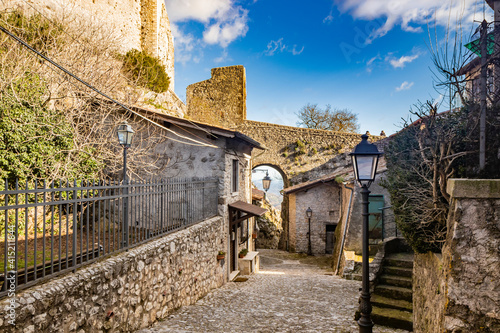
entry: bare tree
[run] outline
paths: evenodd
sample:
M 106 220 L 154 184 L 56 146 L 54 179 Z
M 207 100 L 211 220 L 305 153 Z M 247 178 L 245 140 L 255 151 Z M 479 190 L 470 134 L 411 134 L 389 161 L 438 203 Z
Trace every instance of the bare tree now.
M 130 153 L 130 172 L 138 177 L 150 177 L 189 157 L 183 156 L 169 156 L 154 153 L 155 145 L 168 139 L 165 131 L 125 112 L 122 108 L 112 103 L 103 102 L 102 96 L 41 59 L 4 33 L 0 37 L 0 100 L 2 121 L 10 121 L 6 126 L 12 126 L 17 136 L 10 139 L 11 146 L 0 145 L 0 168 L 4 162 L 5 168 L 0 169 L 0 177 L 10 177 L 59 179 L 64 178 L 118 176 L 121 170 L 120 147 L 116 139 L 116 126 L 126 119 L 134 124 L 137 135 L 142 139 L 140 145 Z M 121 42 L 121 36 L 103 23 L 88 20 L 70 12 L 57 12 L 52 14 L 19 8 L 4 8 L 0 13 L 0 24 L 44 55 L 53 60 L 96 88 L 126 105 L 134 105 L 144 93 L 145 89 L 140 88 L 123 72 L 123 62 L 117 47 Z M 9 154 L 16 154 L 20 157 L 26 156 L 25 172 L 20 174 L 13 163 L 14 159 L 4 159 Z M 27 136 L 24 130 L 29 127 L 36 136 Z M 55 142 L 63 144 L 42 145 Z
M 327 104 L 325 109 L 321 109 L 317 104 L 310 104 L 308 103 L 297 112 L 296 114 L 300 120 L 296 125 L 301 126 L 308 128 L 344 132 L 357 132 L 359 127 L 357 123 L 357 115 L 346 109 L 341 109 L 333 108 Z

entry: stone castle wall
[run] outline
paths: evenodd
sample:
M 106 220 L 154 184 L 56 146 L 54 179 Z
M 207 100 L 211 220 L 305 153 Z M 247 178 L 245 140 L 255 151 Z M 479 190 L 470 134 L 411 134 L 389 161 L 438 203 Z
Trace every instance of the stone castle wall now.
M 415 332 L 500 332 L 500 180 L 485 180 L 451 179 L 448 183 L 448 192 L 452 198 L 447 226 L 447 238 L 442 251 L 442 258 L 433 254 L 416 254 L 413 272 L 414 276 L 413 293 L 414 324 Z
M 160 59 L 166 67 L 167 73 L 171 79 L 170 89 L 174 91 L 174 45 L 164 1 L 160 0 L 28 0 L 4 0 L 0 6 L 5 9 L 20 6 L 32 12 L 59 16 L 70 15 L 102 25 L 106 25 L 109 31 L 120 36 L 120 50 L 124 53 L 131 49 L 144 50 Z
M 262 164 L 275 166 L 284 173 L 286 186 L 318 178 L 348 165 L 350 159 L 347 155 L 360 140 L 360 135 L 356 133 L 345 133 L 294 127 L 248 120 L 246 118 L 246 85 L 245 68 L 240 65 L 228 67 L 213 68 L 210 79 L 193 84 L 187 87 L 186 95 L 187 101 L 187 117 L 193 120 L 225 127 L 236 130 L 251 137 L 268 148 L 264 153 L 258 152 L 253 157 L 254 167 Z M 384 137 L 371 136 L 371 141 L 377 141 Z
M 346 133 L 295 127 L 247 120 L 235 128 L 264 145 L 268 149 L 264 152 L 254 156 L 254 165 L 272 165 L 281 169 L 289 181 L 288 186 L 315 179 L 337 171 L 342 168 L 348 168 L 351 160 L 348 155 L 356 144 L 360 142 L 360 135 L 356 133 Z M 376 141 L 383 137 L 371 136 L 369 140 Z
M 216 68 L 211 69 L 211 78 L 207 80 L 189 85 L 186 90 L 187 117 L 190 119 L 228 128 L 232 128 L 246 120 L 246 82 L 245 69 L 242 65 Z
M 165 319 L 174 309 L 194 303 L 213 289 L 222 286 L 226 280 L 226 261 L 218 261 L 216 257 L 219 250 L 223 250 L 226 243 L 223 218 L 215 217 L 185 229 L 149 242 L 143 245 L 93 264 L 62 277 L 53 279 L 16 295 L 18 303 L 16 311 L 15 326 L 8 324 L 9 297 L 0 301 L 0 332 L 15 332 L 130 332 L 149 326 L 159 319 Z

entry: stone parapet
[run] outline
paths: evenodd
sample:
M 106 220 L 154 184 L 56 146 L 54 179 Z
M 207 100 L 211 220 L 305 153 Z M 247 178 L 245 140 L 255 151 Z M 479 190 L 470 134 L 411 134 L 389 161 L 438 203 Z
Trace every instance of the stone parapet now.
M 157 239 L 140 246 L 90 265 L 66 275 L 17 293 L 15 327 L 9 324 L 7 316 L 11 298 L 0 300 L 0 332 L 130 332 L 149 326 L 159 319 L 163 319 L 176 308 L 194 303 L 213 289 L 222 286 L 226 280 L 226 270 L 224 261 L 217 261 L 216 257 L 219 250 L 225 251 L 223 236 L 223 217 L 215 217 L 185 229 Z
M 447 237 L 442 250 L 442 259 L 438 260 L 436 254 L 417 255 L 414 268 L 416 275 L 414 282 L 414 296 L 413 300 L 415 332 L 500 332 L 500 180 L 491 180 L 449 179 L 448 184 L 448 192 L 451 196 L 450 212 L 447 223 Z
M 449 179 L 447 189 L 448 194 L 454 198 L 473 198 L 477 199 L 488 198 L 500 198 L 500 179 L 490 180 L 492 179 Z

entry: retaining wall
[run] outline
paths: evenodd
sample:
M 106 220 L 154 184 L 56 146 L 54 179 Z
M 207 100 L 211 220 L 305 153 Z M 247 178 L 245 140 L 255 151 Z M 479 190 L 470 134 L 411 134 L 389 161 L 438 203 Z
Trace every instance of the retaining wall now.
M 500 180 L 484 180 L 450 179 L 448 183 L 448 192 L 452 198 L 447 226 L 447 238 L 442 251 L 442 260 L 438 260 L 431 254 L 417 254 L 414 266 L 414 292 L 413 303 L 415 332 L 500 332 Z
M 16 296 L 15 327 L 8 323 L 9 306 L 12 299 L 8 297 L 0 301 L 0 332 L 79 332 L 128 332 L 149 326 L 159 319 L 165 318 L 173 310 L 193 303 L 211 290 L 224 284 L 226 280 L 226 271 L 225 262 L 215 260 L 219 250 L 225 250 L 226 243 L 222 217 L 215 217 L 185 229 L 150 242 L 143 245 L 80 269 L 75 273 L 71 273 L 23 291 L 18 291 Z

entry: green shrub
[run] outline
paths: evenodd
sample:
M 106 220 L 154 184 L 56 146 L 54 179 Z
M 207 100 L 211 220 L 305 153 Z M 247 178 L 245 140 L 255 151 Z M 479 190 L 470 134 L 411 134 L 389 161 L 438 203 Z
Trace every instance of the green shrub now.
M 123 58 L 124 63 L 123 68 L 124 71 L 132 80 L 137 81 L 137 84 L 158 93 L 164 92 L 168 90 L 170 79 L 166 73 L 164 65 L 161 64 L 158 58 L 149 55 L 143 51 L 139 51 L 134 49 L 128 52 Z
M 62 111 L 50 109 L 46 105 L 47 85 L 37 74 L 27 73 L 0 91 L 0 179 L 8 179 L 11 185 L 17 177 L 21 183 L 30 178 L 45 178 L 53 174 L 54 170 L 59 170 L 58 177 L 78 178 L 94 174 L 101 166 L 91 150 L 81 151 L 74 149 L 74 131 L 73 126 Z
M 59 43 L 63 41 L 59 39 L 63 32 L 62 28 L 56 23 L 55 25 L 46 19 L 40 14 L 32 15 L 28 17 L 23 14 L 20 10 L 17 9 L 11 12 L 0 14 L 1 19 L 11 26 L 11 31 L 27 43 L 32 46 L 37 50 L 43 52 L 53 48 Z

